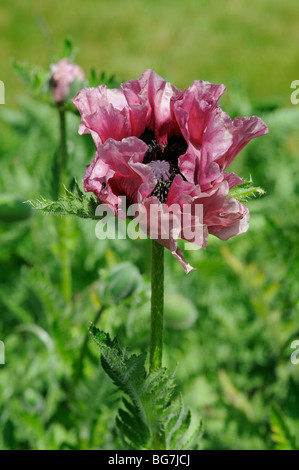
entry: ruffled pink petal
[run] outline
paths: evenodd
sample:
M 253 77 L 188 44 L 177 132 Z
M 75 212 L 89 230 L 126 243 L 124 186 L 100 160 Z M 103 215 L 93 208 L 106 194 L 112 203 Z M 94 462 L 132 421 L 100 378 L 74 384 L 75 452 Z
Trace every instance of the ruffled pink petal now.
M 128 204 L 137 204 L 144 218 L 139 223 L 148 235 L 170 250 L 188 273 L 192 268 L 185 260 L 182 252 L 176 245 L 179 237 L 205 248 L 209 233 L 225 240 L 247 230 L 249 221 L 249 210 L 228 194 L 229 190 L 244 182 L 236 174 L 225 171 L 233 159 L 252 138 L 265 134 L 268 130 L 264 122 L 255 116 L 248 118 L 237 118 L 233 121 L 219 106 L 218 100 L 225 91 L 224 85 L 214 85 L 208 82 L 196 81 L 186 90 L 181 91 L 150 70 L 146 70 L 139 79 L 123 83 L 120 90 L 109 90 L 104 86 L 82 90 L 73 100 L 81 115 L 80 133 L 90 133 L 98 147 L 95 159 L 86 171 L 84 185 L 85 191 L 93 191 L 102 203 L 110 204 L 117 216 L 121 197 L 126 196 Z M 143 164 L 143 158 L 149 147 L 139 138 L 146 129 L 151 130 L 160 144 L 166 144 L 170 137 L 183 135 L 187 144 L 186 153 L 178 158 L 179 174 L 172 181 L 165 204 L 161 204 L 156 197 L 150 196 L 158 182 L 150 165 Z M 154 209 L 158 225 L 154 225 L 147 217 L 151 213 L 150 209 Z
M 83 181 L 84 183 L 84 190 L 87 192 L 93 192 L 98 198 L 100 202 L 109 206 L 114 213 L 115 213 L 120 201 L 119 197 L 115 195 L 112 191 L 108 182 L 113 176 L 115 172 L 108 165 L 101 161 L 100 154 L 97 152 L 93 161 L 87 168 L 85 174 Z
M 176 175 L 171 185 L 167 196 L 166 203 L 169 206 L 173 204 L 179 204 L 181 205 L 188 204 L 193 201 L 194 198 L 200 196 L 200 188 L 192 183 L 188 182 L 189 181 L 184 181 L 181 175 Z
M 208 228 L 208 232 L 224 240 L 243 232 L 247 231 L 249 222 L 249 211 L 238 201 L 228 195 L 229 187 L 228 181 L 223 181 L 223 182 L 215 186 L 210 193 L 204 193 L 195 202 L 203 205 L 203 222 Z
M 207 158 L 207 154 L 204 149 L 198 149 L 190 144 L 187 150 L 186 154 L 180 156 L 179 159 L 178 164 L 180 171 L 185 177 L 188 181 L 192 181 L 196 184 L 199 184 L 203 192 L 204 191 L 211 188 L 215 182 L 222 181 L 223 177 L 221 173 L 221 169 L 218 163 Z
M 148 127 L 150 122 L 151 110 L 148 99 L 148 93 L 147 86 L 146 73 L 145 71 L 140 79 L 132 80 L 125 82 L 120 85 L 128 104 L 129 108 L 130 118 L 132 130 L 132 134 L 138 136 L 142 135 L 146 127 Z
M 228 150 L 232 144 L 233 140 L 231 129 L 230 130 L 231 121 L 228 115 L 217 105 L 208 115 L 206 123 L 206 128 L 203 134 L 200 161 L 197 176 L 198 183 L 200 184 L 203 191 L 209 189 L 219 177 L 221 173 L 221 168 L 218 161 Z
M 151 169 L 142 163 L 147 147 L 145 143 L 135 137 L 130 137 L 119 142 L 109 138 L 104 144 L 98 146 L 95 158 L 91 165 L 87 169 L 84 179 L 84 187 L 85 191 L 92 191 L 96 194 L 100 201 L 113 206 L 116 212 L 120 196 L 126 196 L 129 204 L 138 202 L 138 196 L 141 186 L 143 189 L 143 197 L 149 196 L 152 192 L 157 182 L 152 173 Z
M 234 236 L 244 233 L 248 230 L 250 217 L 248 208 L 244 206 L 238 201 L 239 208 L 238 209 L 239 214 L 243 217 L 228 226 L 215 231 L 211 229 L 210 233 L 214 235 L 220 239 L 225 241 Z
M 179 132 L 179 128 L 173 116 L 170 106 L 171 99 L 179 94 L 180 90 L 164 80 L 152 70 L 146 70 L 138 80 L 133 80 L 123 83 L 120 90 L 110 90 L 104 85 L 94 88 L 86 88 L 80 91 L 72 101 L 81 114 L 81 124 L 79 128 L 79 134 L 91 133 L 96 145 L 103 143 L 109 138 L 119 140 L 131 136 L 140 137 L 147 126 L 154 131 L 157 140 L 161 143 L 167 142 L 168 136 Z
M 194 83 L 180 95 L 172 100 L 171 104 L 175 118 L 185 139 L 189 145 L 186 154 L 180 157 L 179 162 L 180 171 L 188 180 L 201 185 L 202 192 L 211 189 L 213 185 L 221 180 L 221 175 L 234 158 L 251 139 L 267 133 L 267 126 L 261 119 L 254 116 L 250 118 L 237 118 L 232 122 L 229 116 L 219 106 L 218 99 L 225 91 L 225 87 L 221 85 L 213 85 L 207 82 L 194 82 Z
M 189 145 L 186 155 L 180 157 L 179 162 L 179 166 L 182 173 L 188 180 L 200 185 L 203 190 L 209 189 L 214 181 L 219 178 L 221 170 L 216 160 L 228 150 L 232 142 L 232 136 L 228 128 L 227 115 L 223 113 L 218 104 L 218 100 L 225 91 L 224 85 L 213 85 L 208 82 L 196 81 L 172 103 L 174 115 L 179 124 L 182 134 Z
M 81 123 L 79 130 L 79 134 L 91 133 L 96 146 L 103 143 L 110 138 L 117 140 L 121 140 L 132 135 L 132 129 L 129 114 L 129 110 L 126 99 L 121 90 L 110 90 L 104 85 L 94 88 L 86 88 L 80 91 L 72 101 L 79 111 L 81 115 Z
M 178 99 L 173 99 L 171 104 L 172 106 L 174 115 L 177 121 L 183 136 L 187 142 L 191 142 L 196 147 L 201 147 L 203 136 L 207 123 L 209 115 L 217 105 L 220 97 L 225 91 L 226 89 L 224 85 L 218 85 L 203 81 L 196 81 L 191 84 L 189 88 L 176 97 Z
M 226 171 L 223 175 L 225 180 L 228 182 L 229 186 L 229 190 L 239 185 L 244 183 L 244 180 L 234 173 L 226 173 Z
M 186 262 L 183 252 L 178 248 L 177 243 L 180 233 L 178 229 L 178 223 L 180 225 L 181 211 L 178 207 L 178 210 L 173 212 L 169 212 L 166 204 L 161 204 L 156 197 L 150 197 L 143 200 L 141 204 L 142 208 L 139 213 L 144 215 L 139 220 L 140 228 L 151 238 L 155 240 L 160 244 L 171 251 L 171 253 L 180 263 L 187 274 L 194 269 L 190 264 Z M 152 214 L 154 217 L 154 222 L 151 218 Z M 156 217 L 159 212 L 159 218 Z
M 200 247 L 205 247 L 207 243 L 208 232 L 206 227 L 203 223 L 202 211 L 195 211 L 194 201 L 201 195 L 200 187 L 186 181 L 183 181 L 182 175 L 177 175 L 174 180 L 170 188 L 167 198 L 166 203 L 168 206 L 179 205 L 180 209 L 179 218 L 180 216 L 181 232 L 178 237 L 192 243 L 194 243 Z
M 178 125 L 173 117 L 173 114 L 170 105 L 171 100 L 180 94 L 180 90 L 151 70 L 146 70 L 142 76 L 148 96 L 148 101 L 150 105 L 151 111 L 149 126 L 154 132 L 157 141 L 162 144 L 167 142 L 168 137 L 179 133 L 179 129 Z
M 267 134 L 269 132 L 267 126 L 263 120 L 256 116 L 250 117 L 239 117 L 235 118 L 230 127 L 230 131 L 233 137 L 232 143 L 228 150 L 217 161 L 222 168 L 225 169 L 227 168 L 236 156 L 244 147 L 248 142 L 254 138 Z

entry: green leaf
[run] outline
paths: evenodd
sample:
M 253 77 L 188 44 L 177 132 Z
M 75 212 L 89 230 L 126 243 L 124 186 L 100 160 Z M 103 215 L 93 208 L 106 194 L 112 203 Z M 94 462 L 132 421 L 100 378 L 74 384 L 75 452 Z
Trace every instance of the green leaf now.
M 233 188 L 229 191 L 229 195 L 234 198 L 241 202 L 245 202 L 252 198 L 253 197 L 261 196 L 265 194 L 265 191 L 260 187 L 256 187 L 252 185 L 252 180 L 250 177 L 250 180 L 243 183 Z
M 112 340 L 108 334 L 99 330 L 92 324 L 89 330 L 92 339 L 100 349 L 102 366 L 117 387 L 129 397 L 123 399 L 122 407 L 119 411 L 116 421 L 117 430 L 125 449 L 153 449 L 153 434 L 165 434 L 165 449 L 191 449 L 195 447 L 202 434 L 202 423 L 191 425 L 191 412 L 184 409 L 181 397 L 177 398 L 175 392 L 174 375 L 169 375 L 165 368 L 147 374 L 145 368 L 146 353 L 128 356 L 127 351 L 122 351 L 116 340 Z
M 111 75 L 109 76 L 103 71 L 98 75 L 93 67 L 90 72 L 88 80 L 90 88 L 91 87 L 96 87 L 100 85 L 105 85 L 109 88 L 119 88 L 120 84 L 120 80 L 119 82 L 115 77 L 115 75 Z
M 288 423 L 282 412 L 278 406 L 274 404 L 271 409 L 271 418 L 272 440 L 275 442 L 277 450 L 299 450 L 299 448 L 296 442 L 296 439 L 292 432 Z
M 73 43 L 72 39 L 68 37 L 69 38 L 65 38 L 61 54 L 61 59 L 68 58 L 72 63 L 74 59 L 77 52 L 77 48 L 75 48 Z
M 49 86 L 50 72 L 42 67 L 34 66 L 30 66 L 29 64 L 25 63 L 18 62 L 13 59 L 12 64 L 14 70 L 26 87 L 31 94 L 45 102 L 50 103 L 52 102 L 49 92 Z
M 42 212 L 48 214 L 65 216 L 66 215 L 97 220 L 101 218 L 95 215 L 96 209 L 99 204 L 98 200 L 94 195 L 88 196 L 81 190 L 76 180 L 75 182 L 75 189 L 73 193 L 65 187 L 66 195 L 60 197 L 57 201 L 53 201 L 40 197 L 39 199 L 26 201 L 35 209 Z

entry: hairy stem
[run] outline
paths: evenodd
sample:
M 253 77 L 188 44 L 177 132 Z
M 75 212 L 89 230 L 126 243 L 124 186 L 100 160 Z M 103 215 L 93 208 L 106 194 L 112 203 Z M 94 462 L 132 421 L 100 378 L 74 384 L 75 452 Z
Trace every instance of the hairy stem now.
M 164 298 L 164 247 L 153 240 L 152 241 L 151 289 L 152 287 L 151 298 L 151 326 L 150 349 L 150 373 L 162 367 L 163 335 L 163 320 Z M 164 433 L 161 433 L 159 429 L 152 429 L 154 450 L 165 449 L 165 437 Z
M 150 370 L 151 372 L 161 368 L 162 364 L 163 336 L 163 319 L 164 297 L 164 247 L 152 239 L 152 254 L 151 277 L 151 327 L 150 350 Z

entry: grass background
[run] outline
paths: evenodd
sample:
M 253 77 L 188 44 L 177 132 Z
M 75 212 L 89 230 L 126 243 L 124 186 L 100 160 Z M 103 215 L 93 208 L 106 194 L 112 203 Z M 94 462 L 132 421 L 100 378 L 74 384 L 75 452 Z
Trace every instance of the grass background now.
M 187 87 L 194 79 L 203 79 L 230 85 L 232 79 L 239 81 L 251 100 L 259 102 L 277 97 L 284 104 L 288 104 L 290 82 L 297 78 L 299 62 L 299 31 L 298 27 L 299 7 L 296 0 L 285 2 L 277 0 L 252 0 L 249 4 L 243 1 L 227 0 L 220 4 L 215 0 L 187 0 L 183 2 L 132 0 L 115 0 L 112 5 L 108 0 L 93 1 L 63 0 L 27 1 L 15 0 L 10 3 L 1 2 L 0 8 L 1 78 L 7 85 L 6 98 L 8 105 L 15 103 L 15 94 L 22 90 L 9 65 L 10 58 L 46 66 L 57 46 L 69 34 L 80 48 L 77 59 L 86 71 L 92 66 L 111 74 L 116 72 L 120 79 L 127 79 L 139 76 L 144 69 L 151 68 L 180 87 Z

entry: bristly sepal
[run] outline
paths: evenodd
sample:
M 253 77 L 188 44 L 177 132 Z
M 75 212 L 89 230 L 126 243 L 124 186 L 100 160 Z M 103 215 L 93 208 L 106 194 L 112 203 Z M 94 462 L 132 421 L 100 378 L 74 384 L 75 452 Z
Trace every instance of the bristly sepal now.
M 250 178 L 250 179 L 237 186 L 233 188 L 229 191 L 229 195 L 234 198 L 243 203 L 249 200 L 254 197 L 260 197 L 264 195 L 265 194 L 265 190 L 263 188 L 254 186 L 251 177 Z

